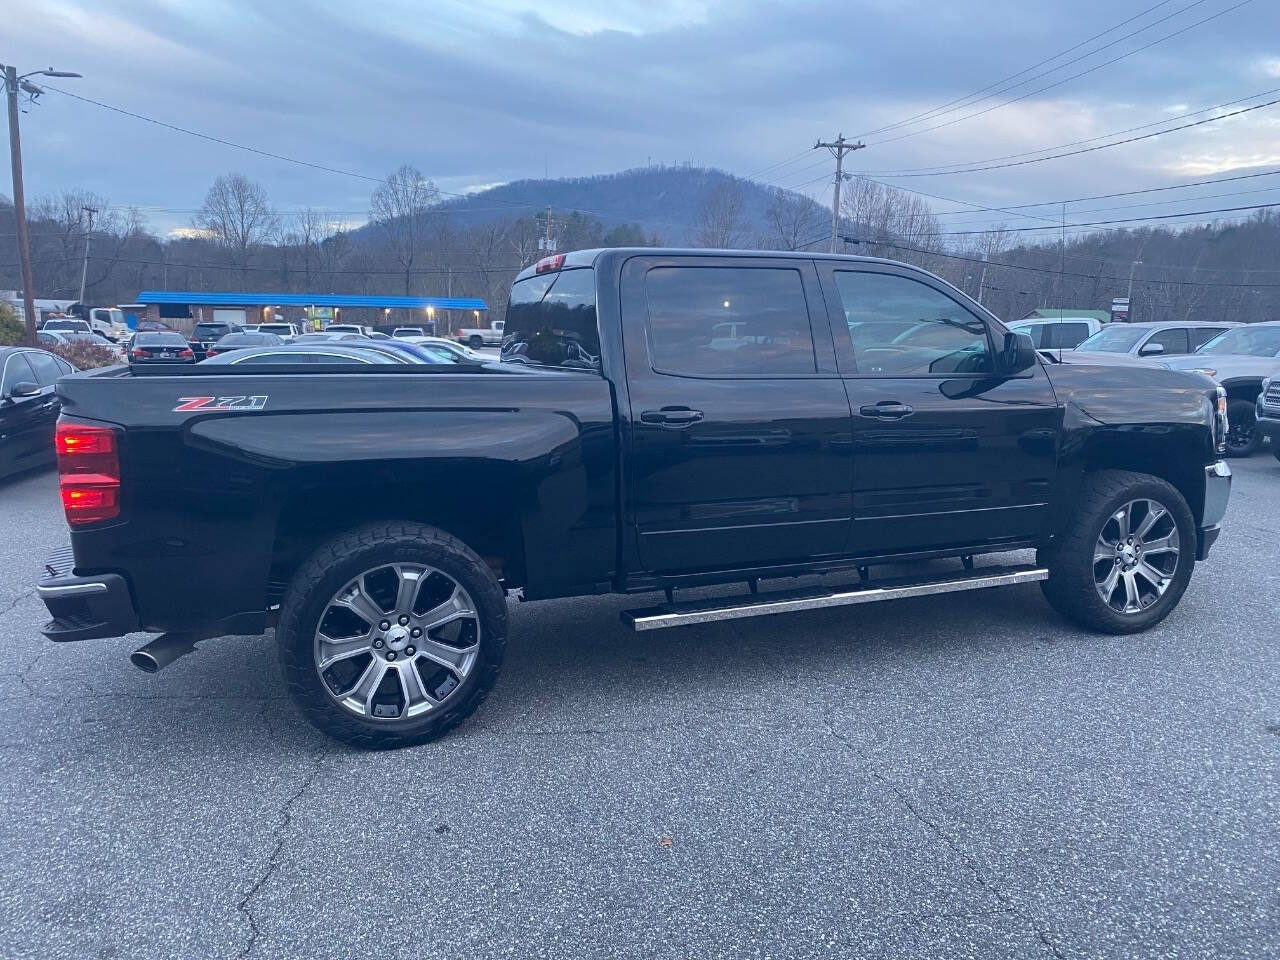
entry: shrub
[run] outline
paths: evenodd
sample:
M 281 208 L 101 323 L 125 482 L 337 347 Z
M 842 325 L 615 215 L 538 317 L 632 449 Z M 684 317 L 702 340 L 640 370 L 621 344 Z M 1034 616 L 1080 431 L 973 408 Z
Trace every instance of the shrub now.
M 25 326 L 19 319 L 15 310 L 8 303 L 0 303 L 0 346 L 13 346 L 22 345 L 25 341 Z
M 67 344 L 58 344 L 49 348 L 51 352 L 61 357 L 81 370 L 103 367 L 122 363 L 118 352 L 111 348 L 86 342 L 75 342 Z

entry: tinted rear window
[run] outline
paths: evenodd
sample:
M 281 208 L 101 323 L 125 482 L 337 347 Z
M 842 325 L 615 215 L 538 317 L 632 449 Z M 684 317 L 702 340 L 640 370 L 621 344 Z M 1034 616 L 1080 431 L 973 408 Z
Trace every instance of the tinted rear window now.
M 235 347 L 243 347 L 263 345 L 273 345 L 279 342 L 279 338 L 272 334 L 254 333 L 233 333 L 222 337 L 217 342 L 217 346 L 224 349 Z
M 529 277 L 514 284 L 506 312 L 501 360 L 569 368 L 598 370 L 600 366 L 600 346 L 595 297 L 594 269 L 586 268 L 568 270 Z
M 817 368 L 801 274 L 792 268 L 674 266 L 653 268 L 646 274 L 645 287 L 649 318 L 649 342 L 654 371 L 686 376 L 783 375 L 813 373 Z
M 194 331 L 193 335 L 203 339 L 215 339 L 231 332 L 231 325 L 224 323 L 200 323 L 195 325 Z
M 187 341 L 180 334 L 172 332 L 145 332 L 137 334 L 134 341 L 134 346 L 187 346 Z

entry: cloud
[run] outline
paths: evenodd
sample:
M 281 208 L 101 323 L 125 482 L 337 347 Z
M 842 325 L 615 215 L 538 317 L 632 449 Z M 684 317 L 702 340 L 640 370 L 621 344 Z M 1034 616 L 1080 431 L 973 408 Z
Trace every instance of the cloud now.
M 854 155 L 857 168 L 886 170 L 1002 156 L 1136 126 L 1256 92 L 1280 72 L 1272 41 L 1280 30 L 1277 4 L 1252 4 L 1130 58 L 1034 93 L 1196 19 L 1194 11 L 1077 63 L 1080 51 L 1027 72 L 1027 67 L 1123 19 L 1112 2 L 1080 0 L 1066 6 L 1007 0 L 941 5 L 925 0 L 838 0 L 780 3 L 751 0 L 575 0 L 538 4 L 525 0 L 369 0 L 355 7 L 340 0 L 93 0 L 53 0 L 15 6 L 6 25 L 24 40 L 24 59 L 85 73 L 59 85 L 107 103 L 258 148 L 377 178 L 409 162 L 445 188 L 459 193 L 528 177 L 588 175 L 663 161 L 690 160 L 731 170 L 817 194 L 830 178 L 829 158 L 809 149 L 817 138 L 863 134 L 869 148 Z M 170 210 L 196 207 L 215 176 L 235 169 L 262 183 L 276 205 L 366 211 L 372 183 L 222 147 L 51 93 L 22 120 L 31 195 L 80 186 L 123 202 Z M 1265 122 L 1227 121 L 1210 142 L 1192 131 L 1081 157 L 980 174 L 901 181 L 929 192 L 984 203 L 1009 203 L 1157 185 L 1186 170 L 1270 156 Z M 960 106 L 924 123 L 871 132 L 948 104 Z M 1162 10 L 1105 38 L 1118 37 L 1167 12 Z M 183 226 L 191 217 L 178 213 L 165 226 Z M 896 136 L 930 126 L 939 129 L 898 140 Z

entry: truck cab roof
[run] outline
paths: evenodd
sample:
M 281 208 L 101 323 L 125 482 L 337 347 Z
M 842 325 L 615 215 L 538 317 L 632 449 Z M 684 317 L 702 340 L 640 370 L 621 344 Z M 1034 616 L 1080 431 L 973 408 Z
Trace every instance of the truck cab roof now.
M 910 264 L 885 258 L 806 251 L 793 251 L 660 247 L 618 247 L 583 249 L 543 258 L 523 269 L 516 277 L 517 281 L 542 273 L 558 270 L 596 266 L 602 261 L 622 260 L 635 256 L 664 257 L 693 257 L 751 259 L 767 259 L 828 260 L 840 262 L 877 263 L 926 272 Z

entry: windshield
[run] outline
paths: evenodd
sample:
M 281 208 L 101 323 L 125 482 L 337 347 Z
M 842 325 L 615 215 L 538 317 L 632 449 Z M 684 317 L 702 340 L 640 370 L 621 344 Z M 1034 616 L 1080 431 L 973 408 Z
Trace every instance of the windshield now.
M 193 336 L 208 339 L 216 339 L 231 333 L 230 325 L 223 323 L 199 323 L 194 326 Z
M 600 344 L 595 301 L 594 269 L 586 268 L 536 275 L 517 282 L 512 288 L 503 329 L 505 335 L 501 355 L 501 361 L 561 367 L 598 370 L 600 366 Z
M 1259 357 L 1273 357 L 1280 356 L 1280 326 L 1269 326 L 1250 328 L 1246 327 L 1233 329 L 1223 333 L 1206 343 L 1195 353 L 1203 355 L 1243 355 Z
M 1144 328 L 1135 328 L 1125 325 L 1109 326 L 1090 336 L 1080 343 L 1076 349 L 1081 351 L 1129 353 L 1149 331 Z

